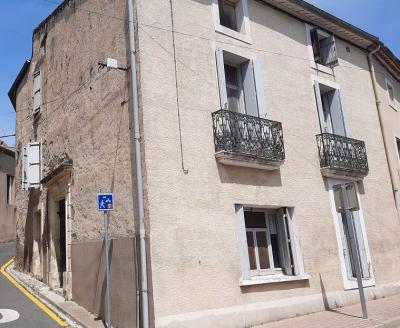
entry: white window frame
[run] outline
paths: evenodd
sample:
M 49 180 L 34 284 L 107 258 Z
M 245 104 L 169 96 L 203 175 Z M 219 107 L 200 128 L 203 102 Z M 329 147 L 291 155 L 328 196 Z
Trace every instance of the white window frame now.
M 219 11 L 218 0 L 212 0 L 212 10 L 213 14 L 215 31 L 228 36 L 244 42 L 249 44 L 253 43 L 250 32 L 250 20 L 249 20 L 247 0 L 237 0 L 237 6 L 241 9 L 241 13 L 243 17 L 242 27 L 240 31 L 236 31 L 226 27 L 220 24 L 220 18 Z
M 395 89 L 393 83 L 392 83 L 386 78 L 385 77 L 386 90 L 389 106 L 391 107 L 396 111 L 397 111 L 396 104 Z M 390 97 L 389 90 L 389 86 L 392 89 L 393 93 L 393 101 Z
M 356 278 L 348 278 L 348 270 L 344 253 L 344 248 L 342 243 L 342 239 L 339 221 L 340 217 L 339 218 L 340 213 L 337 212 L 334 198 L 333 187 L 335 185 L 347 183 L 350 182 L 346 180 L 334 179 L 327 178 L 330 199 L 331 201 L 331 211 L 334 223 L 338 248 L 338 253 L 339 257 L 344 288 L 346 290 L 357 289 L 358 286 Z M 375 280 L 371 258 L 370 254 L 368 241 L 366 231 L 361 202 L 357 183 L 355 182 L 356 189 L 359 206 L 359 215 L 361 228 L 364 241 L 364 245 L 367 261 L 370 266 L 370 279 L 363 279 L 362 282 L 364 287 L 368 287 L 375 286 Z
M 316 70 L 330 75 L 335 76 L 335 67 L 329 67 L 315 62 L 314 54 L 312 46 L 311 34 L 311 30 L 315 28 L 316 27 L 306 23 L 305 22 L 306 36 L 306 42 L 307 50 L 309 55 L 310 67 Z M 322 30 L 318 30 L 319 33 L 324 36 L 328 38 L 329 34 Z
M 290 276 L 282 274 L 282 269 L 278 269 L 271 273 L 271 269 L 255 271 L 257 270 L 250 270 L 246 232 L 248 230 L 263 230 L 265 229 L 253 228 L 246 229 L 244 213 L 246 208 L 253 208 L 260 212 L 264 212 L 265 216 L 272 209 L 278 209 L 282 207 L 280 206 L 273 207 L 263 206 L 264 207 L 251 205 L 236 204 L 235 208 L 239 249 L 240 264 L 241 270 L 240 286 L 246 286 L 281 282 L 290 281 L 307 280 L 311 277 L 305 273 L 304 270 L 303 256 L 301 250 L 295 215 L 293 209 L 289 207 L 288 209 L 290 217 L 289 231 L 293 254 L 293 262 L 295 271 L 295 275 Z M 273 262 L 272 255 L 269 260 Z M 269 254 L 270 252 L 270 242 L 269 244 Z M 271 263 L 271 267 L 273 268 L 273 263 Z

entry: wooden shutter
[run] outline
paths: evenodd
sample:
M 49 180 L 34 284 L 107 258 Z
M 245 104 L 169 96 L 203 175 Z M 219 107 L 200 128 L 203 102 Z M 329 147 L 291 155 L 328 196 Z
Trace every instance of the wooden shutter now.
M 315 62 L 321 63 L 321 54 L 319 38 L 318 34 L 318 30 L 317 28 L 313 28 L 310 32 L 312 46 L 314 57 Z
M 40 143 L 38 142 L 33 142 L 28 144 L 28 150 L 27 148 L 28 157 L 27 155 L 28 163 L 27 173 L 28 177 L 28 187 L 36 188 L 39 187 L 40 183 Z
M 338 60 L 336 48 L 335 39 L 333 35 L 330 35 L 320 41 L 321 61 L 322 64 L 328 66 L 333 67 L 338 65 Z
M 35 113 L 39 111 L 40 110 L 41 102 L 41 76 L 39 71 L 35 73 L 34 72 L 33 81 L 33 112 Z
M 21 171 L 21 186 L 23 190 L 27 190 L 28 188 L 27 174 L 28 174 L 27 170 L 28 166 L 28 158 L 27 160 L 28 155 L 27 151 L 27 147 L 24 147 L 23 150 L 22 158 Z
M 216 64 L 217 68 L 218 82 L 220 101 L 220 109 L 228 109 L 228 104 L 226 87 L 226 83 L 224 67 L 224 62 L 223 51 L 221 48 L 217 48 L 216 51 Z
M 334 134 L 342 136 L 346 136 L 346 131 L 345 127 L 343 114 L 341 102 L 340 92 L 339 90 L 335 90 L 330 92 L 329 96 L 330 102 L 330 113 L 332 125 L 332 129 Z
M 366 252 L 364 240 L 359 213 L 359 211 L 353 211 L 353 216 L 355 231 L 357 241 L 359 252 L 360 260 L 362 275 L 363 278 L 370 278 L 370 274 L 369 265 Z
M 314 90 L 317 108 L 318 115 L 320 124 L 320 127 L 321 133 L 326 132 L 327 132 L 327 126 L 324 117 L 323 107 L 322 102 L 320 90 L 319 85 L 319 83 L 316 79 L 314 82 Z
M 293 271 L 290 254 L 290 237 L 287 232 L 288 232 L 285 218 L 286 216 L 283 208 L 278 210 L 277 215 L 278 241 L 279 239 L 282 261 L 282 266 L 285 271 L 286 275 L 293 275 Z
M 253 65 L 252 61 L 247 61 L 241 65 L 241 69 L 243 89 L 244 95 L 245 107 L 245 111 L 247 115 L 259 117 L 258 109 L 256 89 L 255 85 Z
M 266 105 L 265 101 L 264 88 L 264 83 L 262 75 L 262 68 L 260 62 L 257 58 L 252 59 L 254 78 L 254 82 L 257 100 L 258 111 L 259 117 L 264 118 L 268 117 L 267 116 Z

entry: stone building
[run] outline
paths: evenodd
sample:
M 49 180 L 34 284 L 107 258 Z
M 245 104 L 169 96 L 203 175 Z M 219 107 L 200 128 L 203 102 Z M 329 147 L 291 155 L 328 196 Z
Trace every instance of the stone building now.
M 137 214 L 135 177 L 142 175 L 146 228 L 149 306 L 151 327 L 244 327 L 357 302 L 354 260 L 356 256 L 349 247 L 349 223 L 354 222 L 364 287 L 368 298 L 380 297 L 400 292 L 400 246 L 397 241 L 400 229 L 395 195 L 399 181 L 395 148 L 398 125 L 394 125 L 399 93 L 400 63 L 378 38 L 299 0 L 136 0 L 134 12 L 142 172 L 135 172 L 133 140 L 139 140 L 132 129 L 130 79 L 124 68 L 130 69 L 127 29 L 128 17 L 125 0 L 67 0 L 33 32 L 33 55 L 21 71 L 9 93 L 17 112 L 16 172 L 17 188 L 17 267 L 32 274 L 103 317 L 102 220 L 95 207 L 96 194 L 103 191 L 114 191 L 117 202 L 111 217 L 112 248 L 111 253 L 113 321 L 117 327 L 128 327 L 138 318 L 136 292 L 147 288 L 135 284 L 138 275 L 135 242 Z M 352 216 L 337 211 L 335 200 L 337 188 L 343 186 L 355 192 L 357 203 Z M 103 68 L 106 58 L 117 58 L 120 70 Z
M 14 180 L 15 170 L 14 159 L 15 155 L 13 149 L 9 147 L 5 143 L 0 140 L 0 243 L 8 242 L 15 240 L 16 229 L 15 228 L 14 203 L 15 191 Z

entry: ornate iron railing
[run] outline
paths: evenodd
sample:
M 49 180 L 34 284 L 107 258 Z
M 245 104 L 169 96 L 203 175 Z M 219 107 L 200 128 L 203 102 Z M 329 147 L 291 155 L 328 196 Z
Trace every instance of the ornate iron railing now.
M 368 164 L 366 150 L 364 141 L 363 141 L 328 133 L 323 133 L 316 136 L 319 150 L 320 162 L 321 168 L 328 168 L 348 170 L 355 171 L 361 173 L 368 173 Z
M 280 161 L 284 160 L 285 156 L 282 127 L 280 122 L 273 121 L 239 113 L 227 110 L 219 110 L 212 113 L 214 136 L 215 152 L 224 151 L 266 159 Z

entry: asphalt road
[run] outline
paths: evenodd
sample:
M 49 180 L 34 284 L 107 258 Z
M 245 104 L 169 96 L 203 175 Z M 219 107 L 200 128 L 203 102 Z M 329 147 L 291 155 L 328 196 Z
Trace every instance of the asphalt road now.
M 44 313 L 41 309 L 23 294 L 0 273 L 0 328 L 61 328 L 58 324 Z M 14 256 L 15 250 L 15 244 L 0 244 L 0 266 L 6 263 L 10 258 Z M 14 312 L 7 312 L 2 309 L 8 309 L 16 311 L 19 313 L 19 318 L 13 322 L 1 323 L 5 318 L 11 317 Z

